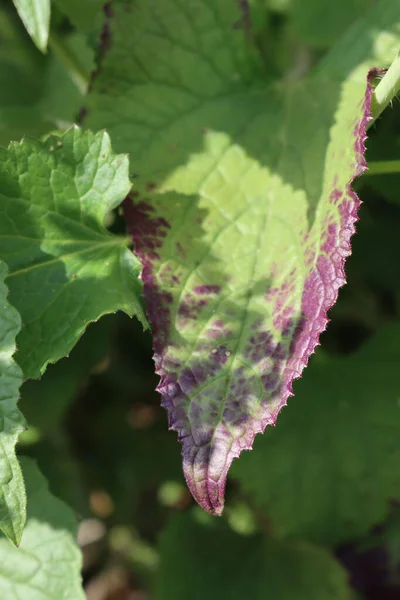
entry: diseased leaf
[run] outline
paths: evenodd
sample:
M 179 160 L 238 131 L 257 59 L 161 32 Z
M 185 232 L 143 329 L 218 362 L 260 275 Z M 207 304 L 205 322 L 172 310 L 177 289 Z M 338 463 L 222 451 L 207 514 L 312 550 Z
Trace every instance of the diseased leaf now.
M 49 33 L 50 23 L 50 13 L 51 11 L 50 0 L 13 0 L 15 6 L 28 32 L 38 49 L 44 52 L 46 51 Z
M 13 355 L 16 349 L 15 338 L 21 327 L 20 316 L 7 300 L 8 290 L 4 282 L 7 272 L 4 263 L 0 261 L 0 301 L 1 305 L 0 326 L 0 530 L 16 545 L 20 541 L 26 518 L 26 498 L 24 484 L 20 467 L 15 452 L 15 448 L 19 435 L 24 430 L 25 421 L 17 406 L 19 395 L 19 388 L 22 383 L 22 372 L 13 359 Z
M 0 597 L 9 600 L 20 600 L 24 598 L 31 600 L 84 600 L 85 595 L 81 586 L 80 568 L 81 564 L 81 554 L 76 542 L 76 521 L 72 511 L 62 502 L 49 493 L 45 479 L 31 459 L 23 458 L 21 462 L 23 469 L 28 499 L 27 522 L 19 548 L 14 548 L 8 540 L 0 538 Z
M 19 350 L 16 357 L 27 379 L 38 377 L 45 369 L 48 362 L 55 362 L 69 352 L 88 324 L 104 314 L 121 309 L 145 322 L 139 300 L 140 288 L 138 279 L 139 263 L 127 246 L 128 240 L 108 233 L 103 224 L 106 214 L 120 203 L 129 191 L 128 157 L 112 154 L 108 135 L 102 131 L 96 135 L 73 128 L 60 137 L 52 136 L 43 143 L 29 139 L 10 145 L 8 150 L 1 149 L 0 178 L 0 255 L 9 265 L 8 285 L 10 290 L 10 301 L 20 312 L 24 326 L 18 337 Z
M 400 487 L 399 459 L 400 413 L 398 394 L 400 383 L 399 363 L 400 357 L 399 346 L 400 326 L 391 324 L 390 329 L 382 330 L 355 354 L 341 358 L 329 358 L 311 365 L 300 382 L 296 383 L 296 398 L 280 418 L 278 428 L 270 430 L 256 442 L 253 452 L 245 455 L 233 466 L 233 475 L 239 478 L 246 490 L 251 490 L 256 503 L 264 507 L 274 531 L 280 535 L 315 540 L 333 545 L 362 536 L 374 525 L 385 519 L 390 499 L 399 497 Z
M 346 572 L 326 550 L 303 542 L 297 543 L 280 542 L 260 536 L 242 537 L 229 530 L 224 522 L 213 527 L 197 524 L 189 513 L 173 517 L 162 534 L 160 542 L 160 569 L 157 582 L 155 600 L 177 600 L 215 598 L 222 600 L 242 600 L 246 598 L 269 598 L 291 600 L 350 600 L 350 591 L 346 581 Z
M 126 202 L 125 213 L 143 268 L 144 292 L 153 329 L 156 370 L 161 376 L 159 389 L 171 423 L 182 441 L 185 477 L 195 498 L 206 509 L 218 515 L 222 511 L 226 476 L 232 460 L 252 445 L 255 434 L 272 424 L 291 393 L 293 379 L 299 376 L 327 323 L 327 311 L 336 300 L 339 287 L 344 284 L 344 260 L 348 254 L 359 202 L 350 182 L 364 170 L 364 140 L 372 89 L 366 86 L 368 68 L 387 60 L 398 45 L 399 15 L 397 1 L 384 0 L 313 74 L 302 80 L 269 83 L 262 67 L 250 52 L 246 30 L 249 15 L 230 0 L 213 3 L 207 0 L 174 1 L 138 0 L 132 3 L 118 0 L 112 3 L 111 44 L 89 96 L 89 127 L 107 127 L 118 150 L 129 151 L 138 177 L 134 203 Z

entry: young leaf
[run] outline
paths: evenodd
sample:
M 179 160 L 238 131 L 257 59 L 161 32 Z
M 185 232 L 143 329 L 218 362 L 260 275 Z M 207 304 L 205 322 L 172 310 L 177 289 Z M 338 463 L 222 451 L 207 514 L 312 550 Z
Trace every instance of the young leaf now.
M 69 353 L 88 323 L 107 313 L 121 309 L 130 315 L 135 314 L 145 324 L 140 302 L 139 263 L 127 246 L 128 240 L 110 234 L 103 225 L 106 214 L 121 202 L 131 187 L 128 176 L 128 157 L 112 153 L 108 136 L 104 131 L 96 135 L 73 128 L 60 137 L 52 136 L 43 143 L 29 139 L 9 145 L 8 150 L 0 149 L 1 160 L 0 169 L 0 255 L 9 265 L 8 285 L 10 290 L 10 302 L 19 310 L 24 326 L 18 337 L 18 349 L 17 358 L 26 378 L 37 378 L 45 369 L 48 362 L 54 362 Z
M 372 89 L 366 83 L 368 68 L 389 58 L 400 40 L 387 32 L 399 18 L 397 1 L 384 0 L 313 74 L 302 80 L 269 83 L 262 67 L 249 54 L 247 33 L 242 31 L 247 18 L 231 0 L 211 4 L 206 0 L 175 1 L 137 0 L 133 3 L 117 0 L 112 5 L 111 42 L 89 96 L 89 127 L 108 127 L 117 147 L 130 152 L 138 176 L 135 202 L 126 204 L 126 215 L 143 267 L 144 292 L 153 329 L 156 368 L 161 377 L 159 388 L 172 425 L 182 440 L 184 471 L 194 497 L 206 509 L 218 515 L 223 509 L 225 481 L 231 462 L 244 449 L 250 449 L 255 435 L 274 421 L 291 392 L 293 379 L 300 375 L 327 324 L 327 311 L 337 299 L 338 288 L 344 283 L 344 261 L 349 252 L 359 200 L 351 188 L 352 180 L 364 170 L 364 141 Z
M 400 325 L 391 325 L 390 329 L 382 330 L 355 354 L 341 358 L 331 358 L 324 362 L 311 365 L 303 378 L 296 386 L 296 399 L 282 415 L 277 428 L 269 431 L 256 442 L 253 452 L 244 456 L 233 466 L 233 475 L 239 478 L 245 489 L 251 492 L 256 502 L 265 508 L 273 530 L 282 535 L 336 544 L 362 536 L 374 525 L 384 520 L 390 499 L 399 497 L 400 491 L 399 455 L 400 417 L 398 391 L 400 387 L 399 362 Z
M 46 52 L 49 33 L 50 23 L 50 13 L 51 11 L 50 0 L 13 0 L 15 6 L 21 19 L 24 23 L 25 27 L 38 49 L 44 52 Z
M 350 594 L 345 571 L 326 550 L 303 542 L 297 543 L 280 542 L 260 536 L 242 537 L 230 531 L 224 523 L 211 527 L 197 524 L 190 514 L 173 516 L 162 535 L 160 545 L 160 566 L 155 595 L 155 600 L 177 600 L 215 598 L 222 600 L 242 600 L 246 598 L 269 598 L 291 600 L 349 600 Z
M 17 406 L 19 394 L 19 388 L 22 383 L 22 372 L 12 357 L 16 349 L 15 338 L 21 327 L 20 317 L 15 309 L 7 301 L 8 292 L 4 279 L 8 273 L 4 263 L 0 261 L 0 300 L 2 308 L 0 319 L 0 436 L 0 530 L 15 544 L 19 544 L 26 519 L 26 498 L 24 484 L 20 467 L 15 452 L 15 448 L 19 435 L 24 430 L 25 421 Z
M 50 494 L 45 480 L 33 461 L 25 458 L 21 460 L 28 498 L 27 522 L 19 549 L 13 547 L 7 539 L 0 539 L 0 597 L 9 600 L 18 600 L 25 598 L 31 600 L 60 600 L 61 598 L 77 600 L 84 600 L 85 596 L 81 586 L 80 568 L 81 564 L 81 555 L 75 540 L 77 527 L 73 513 L 64 503 Z

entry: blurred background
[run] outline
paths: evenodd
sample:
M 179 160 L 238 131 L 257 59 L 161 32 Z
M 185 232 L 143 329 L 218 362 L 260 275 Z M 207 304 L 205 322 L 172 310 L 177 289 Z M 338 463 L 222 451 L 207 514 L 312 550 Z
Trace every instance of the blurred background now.
M 268 539 L 292 539 L 297 543 L 317 543 L 328 549 L 343 568 L 343 579 L 350 582 L 354 599 L 381 600 L 400 599 L 400 488 L 392 473 L 398 467 L 399 422 L 386 406 L 387 397 L 400 399 L 399 339 L 400 333 L 400 175 L 364 175 L 355 185 L 363 202 L 353 248 L 346 270 L 348 281 L 330 315 L 331 322 L 302 380 L 294 385 L 295 396 L 278 421 L 278 427 L 256 441 L 255 450 L 235 463 L 227 490 L 227 507 L 222 519 L 214 519 L 195 506 L 182 477 L 180 449 L 175 432 L 168 432 L 167 417 L 157 394 L 149 332 L 144 335 L 138 323 L 121 314 L 109 315 L 90 327 L 68 358 L 50 366 L 40 381 L 28 381 L 23 385 L 20 407 L 30 425 L 20 441 L 19 452 L 36 458 L 53 492 L 73 507 L 79 519 L 79 543 L 83 552 L 83 577 L 88 600 L 149 600 L 153 598 L 294 598 L 290 591 L 272 595 L 283 584 L 269 579 L 265 585 L 271 596 L 258 594 L 249 582 L 261 576 L 260 547 Z M 100 50 L 104 16 L 100 0 L 81 2 L 80 20 L 54 2 L 48 55 L 38 52 L 25 31 L 10 0 L 0 0 L 0 145 L 28 134 L 39 137 L 84 120 L 85 93 Z M 309 71 L 361 14 L 369 10 L 374 0 L 249 0 L 257 47 L 270 59 L 271 72 Z M 396 103 L 369 132 L 368 160 L 400 159 L 400 107 Z M 307 578 L 298 560 L 282 547 L 289 577 Z M 124 221 L 118 213 L 109 215 L 109 228 L 116 233 L 124 233 Z M 359 452 L 365 453 L 366 470 L 352 469 Z M 336 597 L 325 590 L 304 596 L 308 600 Z M 348 417 L 352 402 L 360 410 Z M 354 514 L 365 516 L 351 521 Z

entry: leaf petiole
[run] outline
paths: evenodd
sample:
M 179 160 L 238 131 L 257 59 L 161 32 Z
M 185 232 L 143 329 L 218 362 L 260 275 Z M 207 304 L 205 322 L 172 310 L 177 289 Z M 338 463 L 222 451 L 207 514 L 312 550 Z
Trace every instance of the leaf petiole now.
M 365 173 L 365 175 L 393 174 L 400 173 L 400 160 L 390 160 L 388 161 L 373 161 L 368 163 L 368 169 Z
M 396 57 L 387 71 L 375 89 L 371 101 L 371 115 L 373 119 L 369 124 L 369 126 L 374 123 L 384 110 L 392 101 L 400 91 L 400 53 L 399 51 Z

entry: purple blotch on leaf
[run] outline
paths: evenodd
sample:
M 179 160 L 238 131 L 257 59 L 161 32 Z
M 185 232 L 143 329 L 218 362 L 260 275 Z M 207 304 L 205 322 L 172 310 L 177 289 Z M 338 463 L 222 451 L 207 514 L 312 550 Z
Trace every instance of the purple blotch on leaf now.
M 234 315 L 241 313 L 234 305 L 225 307 L 225 315 L 229 317 L 229 328 L 223 318 L 209 319 L 196 348 L 202 350 L 187 357 L 183 366 L 174 355 L 175 323 L 171 322 L 173 299 L 181 295 L 180 283 L 166 292 L 162 290 L 158 276 L 163 250 L 170 228 L 166 203 L 156 210 L 149 204 L 126 202 L 124 208 L 129 230 L 133 237 L 136 251 L 143 265 L 142 279 L 149 317 L 153 328 L 156 369 L 161 378 L 158 388 L 162 396 L 162 405 L 168 409 L 170 427 L 177 431 L 183 446 L 182 452 L 185 477 L 195 499 L 210 513 L 218 515 L 222 513 L 226 479 L 231 463 L 243 450 L 251 448 L 255 435 L 263 431 L 268 424 L 275 424 L 277 416 L 292 392 L 293 380 L 299 377 L 328 322 L 327 312 L 336 300 L 339 287 L 345 283 L 344 262 L 350 251 L 350 239 L 354 232 L 359 200 L 350 183 L 366 169 L 364 157 L 367 124 L 370 119 L 371 79 L 377 74 L 373 70 L 369 75 L 361 118 L 354 128 L 354 149 L 357 162 L 350 181 L 344 189 L 338 189 L 338 177 L 332 178 L 330 200 L 332 210 L 338 211 L 340 223 L 327 220 L 323 224 L 321 252 L 307 232 L 303 235 L 305 266 L 310 270 L 304 285 L 300 304 L 297 309 L 291 306 L 290 299 L 294 289 L 296 273 L 292 272 L 281 287 L 267 287 L 264 297 L 266 303 L 272 310 L 274 327 L 272 331 L 265 330 L 262 317 L 254 314 L 250 323 L 251 333 L 239 356 L 231 356 L 230 346 L 237 332 L 231 331 Z M 187 290 L 177 309 L 183 320 L 182 327 L 192 327 L 202 311 L 210 311 L 209 303 L 217 302 L 221 289 L 213 284 L 213 280 Z M 184 263 L 187 252 L 179 240 L 172 237 L 172 243 L 180 260 Z M 206 304 L 199 303 L 203 296 Z

